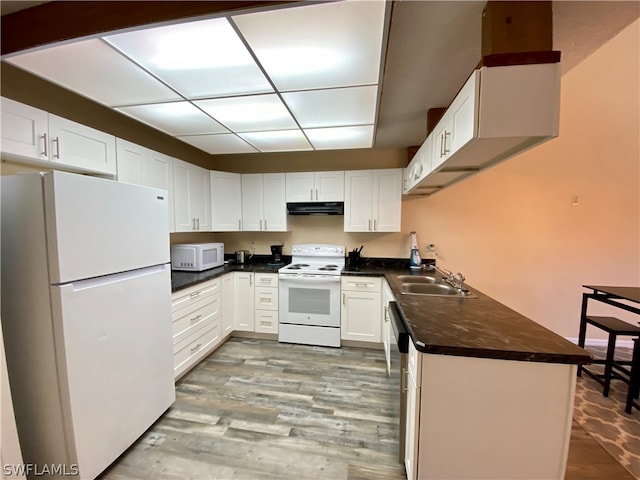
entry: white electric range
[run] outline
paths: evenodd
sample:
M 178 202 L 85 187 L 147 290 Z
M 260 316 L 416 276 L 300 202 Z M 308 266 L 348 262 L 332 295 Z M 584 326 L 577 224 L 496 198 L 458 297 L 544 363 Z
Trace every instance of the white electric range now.
M 340 288 L 341 273 L 345 264 L 345 247 L 341 245 L 319 244 L 305 244 L 292 246 L 292 263 L 279 269 L 279 342 L 340 347 Z

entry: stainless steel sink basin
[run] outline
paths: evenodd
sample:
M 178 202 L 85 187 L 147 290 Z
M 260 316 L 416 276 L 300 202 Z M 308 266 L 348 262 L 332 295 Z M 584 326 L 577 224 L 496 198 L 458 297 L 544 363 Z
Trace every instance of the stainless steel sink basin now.
M 404 283 L 423 284 L 429 284 L 442 283 L 442 279 L 437 277 L 432 276 L 420 275 L 400 275 L 396 278 L 400 281 Z
M 478 297 L 467 290 L 460 291 L 459 289 L 443 283 L 437 283 L 433 284 L 427 283 L 410 283 L 409 282 L 401 284 L 401 293 L 406 294 L 452 297 L 469 298 L 476 298 Z

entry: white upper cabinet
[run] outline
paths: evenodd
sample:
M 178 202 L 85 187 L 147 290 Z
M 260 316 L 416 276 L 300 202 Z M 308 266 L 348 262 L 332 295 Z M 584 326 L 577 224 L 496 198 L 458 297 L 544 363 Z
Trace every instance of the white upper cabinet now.
M 403 175 L 403 193 L 409 193 L 418 182 L 431 171 L 432 153 L 432 144 L 433 146 L 432 136 L 428 136 L 425 142 L 420 147 L 409 164 L 404 170 Z
M 112 177 L 116 175 L 116 144 L 114 136 L 6 98 L 2 98 L 2 153 L 4 158 L 47 166 L 51 168 L 78 172 L 103 174 Z
M 558 136 L 560 95 L 560 65 L 556 63 L 520 65 L 494 67 L 483 67 L 474 71 L 425 142 L 431 141 L 431 165 L 415 180 L 409 170 L 406 174 L 405 193 L 418 194 L 430 194 L 452 183 L 553 138 Z M 407 168 L 414 169 L 413 160 Z
M 212 226 L 211 230 L 215 232 L 234 231 L 242 231 L 242 198 L 241 175 L 234 173 L 215 171 L 210 171 L 211 195 L 211 206 Z
M 3 156 L 45 161 L 49 159 L 48 130 L 48 115 L 45 111 L 5 98 L 1 98 L 1 147 Z
M 173 176 L 173 158 L 139 145 L 117 138 L 116 142 L 117 164 L 117 181 L 148 186 L 162 189 L 167 191 L 169 198 L 169 229 L 171 233 L 175 230 L 174 219 Z
M 402 176 L 402 169 L 382 169 L 376 170 L 345 171 L 345 192 L 344 231 L 351 232 L 400 232 L 401 222 Z
M 50 157 L 52 162 L 76 168 L 85 171 L 116 175 L 116 148 L 114 136 L 57 116 L 49 113 Z
M 210 175 L 208 170 L 175 158 L 173 164 L 175 232 L 194 231 L 210 231 Z
M 344 171 L 330 171 L 326 172 L 299 172 L 286 174 L 286 202 L 305 202 L 344 201 Z
M 274 173 L 270 174 L 242 174 L 242 231 L 287 231 L 287 220 L 285 186 L 285 173 Z

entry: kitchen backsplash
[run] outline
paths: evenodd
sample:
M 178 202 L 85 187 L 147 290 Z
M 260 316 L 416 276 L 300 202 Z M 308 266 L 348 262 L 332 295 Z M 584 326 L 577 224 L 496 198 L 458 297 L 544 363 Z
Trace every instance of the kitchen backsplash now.
M 343 216 L 288 216 L 288 232 L 238 232 L 216 233 L 209 232 L 195 233 L 171 233 L 171 243 L 208 242 L 223 242 L 225 246 L 225 253 L 231 253 L 237 250 L 247 250 L 255 254 L 270 254 L 270 245 L 284 244 L 283 252 L 286 256 L 291 254 L 291 246 L 295 244 L 318 243 L 338 244 L 343 245 L 349 250 L 364 245 L 362 255 L 368 257 L 408 258 L 410 245 L 408 233 L 365 233 L 343 232 Z

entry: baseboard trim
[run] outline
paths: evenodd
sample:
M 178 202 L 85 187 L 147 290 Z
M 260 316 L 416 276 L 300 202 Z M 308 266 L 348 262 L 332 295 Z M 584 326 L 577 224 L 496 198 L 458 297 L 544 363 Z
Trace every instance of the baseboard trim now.
M 585 341 L 585 347 L 592 346 L 606 347 L 608 344 L 608 339 L 594 339 L 586 338 Z M 622 339 L 618 338 L 616 341 L 616 347 L 626 348 L 633 349 L 633 339 Z M 578 343 L 578 337 L 564 337 L 569 341 L 577 345 Z

